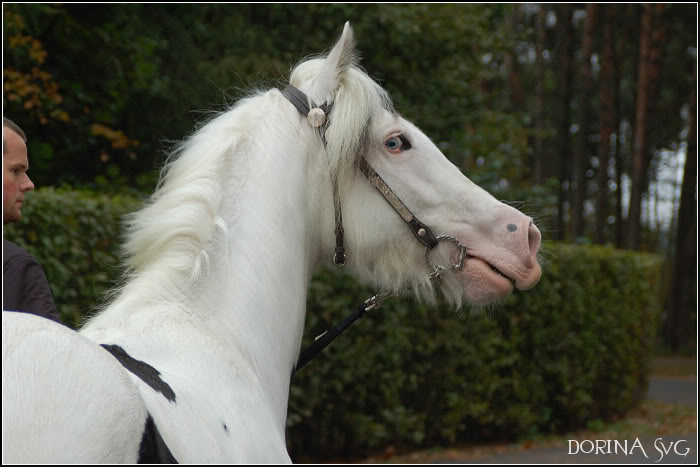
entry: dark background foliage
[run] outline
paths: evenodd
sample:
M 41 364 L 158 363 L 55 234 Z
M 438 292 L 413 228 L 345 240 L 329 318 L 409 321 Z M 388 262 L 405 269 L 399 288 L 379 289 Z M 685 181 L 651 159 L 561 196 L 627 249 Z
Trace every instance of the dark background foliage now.
M 444 307 L 433 308 L 407 299 L 386 302 L 381 308 L 366 315 L 293 378 L 288 416 L 288 448 L 296 460 L 322 460 L 336 457 L 355 458 L 390 445 L 415 448 L 465 442 L 508 440 L 570 430 L 619 416 L 637 404 L 645 395 L 648 364 L 660 320 L 662 259 L 658 256 L 599 247 L 547 243 L 545 273 L 535 289 L 510 296 L 494 309 L 457 313 Z M 115 196 L 45 187 L 37 192 L 22 222 L 9 226 L 4 235 L 32 252 L 44 267 L 63 321 L 75 325 L 107 298 L 107 293 L 118 281 L 119 218 L 140 206 L 140 201 L 129 196 Z M 307 303 L 304 348 L 318 335 L 340 321 L 371 293 L 349 277 L 322 270 L 312 282 Z
M 30 176 L 41 189 L 27 196 L 22 223 L 6 227 L 4 236 L 26 246 L 42 262 L 64 321 L 73 325 L 105 299 L 104 293 L 116 283 L 120 216 L 138 207 L 153 189 L 168 149 L 217 111 L 222 111 L 253 88 L 281 85 L 299 59 L 328 50 L 348 19 L 355 29 L 363 67 L 390 92 L 398 110 L 424 130 L 471 180 L 534 216 L 546 239 L 580 245 L 550 244 L 541 284 L 535 290 L 509 298 L 495 313 L 470 318 L 405 302 L 396 303 L 360 323 L 298 378 L 291 390 L 289 444 L 298 459 L 310 452 L 357 453 L 393 440 L 411 446 L 466 440 L 519 437 L 577 426 L 622 412 L 637 402 L 653 335 L 662 334 L 665 347 L 696 354 L 697 184 L 696 130 L 697 4 L 96 4 L 7 4 L 3 4 L 3 114 L 18 123 L 29 135 Z M 365 297 L 365 291 L 347 280 L 322 275 L 311 285 L 307 339 Z M 656 257 L 637 252 L 653 252 L 666 259 L 662 270 Z M 662 309 L 653 304 L 661 290 Z

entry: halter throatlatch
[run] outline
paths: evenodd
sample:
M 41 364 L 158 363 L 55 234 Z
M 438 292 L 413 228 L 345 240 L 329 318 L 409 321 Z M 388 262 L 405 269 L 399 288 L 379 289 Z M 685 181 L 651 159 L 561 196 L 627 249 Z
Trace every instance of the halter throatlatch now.
M 446 235 L 437 236 L 424 224 L 420 222 L 383 180 L 363 156 L 358 163 L 358 167 L 368 180 L 382 195 L 409 227 L 417 240 L 425 246 L 425 260 L 430 270 L 429 280 L 437 285 L 446 270 L 461 271 L 467 258 L 467 247 L 453 237 Z M 379 308 L 383 301 L 399 294 L 399 292 L 385 292 L 378 293 L 364 302 L 354 313 L 338 325 L 316 337 L 314 343 L 301 353 L 294 370 L 296 372 L 317 355 L 334 339 L 355 321 L 364 315 L 366 311 Z M 327 103 L 315 107 L 304 93 L 292 85 L 288 85 L 281 92 L 309 122 L 312 127 L 319 130 L 324 147 L 326 146 L 325 132 L 330 122 L 328 117 L 332 106 Z M 334 206 L 336 246 L 333 262 L 337 266 L 344 266 L 346 262 L 344 243 L 344 232 L 342 220 L 342 210 L 338 190 L 337 176 L 332 175 Z M 448 266 L 434 265 L 430 262 L 429 252 L 438 246 L 439 241 L 450 241 L 458 248 L 457 263 Z

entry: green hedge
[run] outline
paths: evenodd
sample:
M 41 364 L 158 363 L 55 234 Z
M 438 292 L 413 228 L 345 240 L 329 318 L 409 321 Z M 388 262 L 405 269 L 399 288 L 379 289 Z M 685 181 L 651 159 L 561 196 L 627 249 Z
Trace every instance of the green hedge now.
M 431 309 L 408 300 L 391 302 L 376 312 L 371 312 L 351 328 L 322 355 L 297 374 L 291 390 L 288 439 L 290 449 L 298 460 L 310 455 L 353 456 L 386 446 L 422 447 L 485 440 L 504 440 L 583 427 L 590 422 L 614 417 L 635 406 L 645 394 L 647 369 L 660 312 L 659 286 L 662 263 L 660 257 L 600 247 L 548 244 L 541 282 L 532 290 L 513 294 L 494 310 L 479 314 L 457 314 L 445 308 Z M 351 281 L 326 274 L 318 276 L 310 291 L 305 343 L 367 297 L 366 291 Z
M 613 417 L 633 407 L 644 396 L 648 361 L 660 310 L 659 287 L 662 261 L 656 256 L 597 247 L 548 244 L 541 283 L 531 291 L 511 295 L 497 307 L 483 313 L 456 313 L 444 308 L 432 309 L 407 299 L 387 302 L 383 308 L 369 313 L 295 376 L 291 389 L 288 422 L 288 445 L 295 459 L 320 459 L 336 456 L 359 456 L 387 446 L 421 447 L 473 441 L 507 439 L 583 427 L 590 422 Z M 114 280 L 120 216 L 140 205 L 137 199 L 42 188 L 28 197 L 22 222 L 7 227 L 5 237 L 25 246 L 43 264 L 58 307 L 67 323 L 76 322 L 99 302 Z M 324 272 L 314 279 L 309 294 L 304 347 L 310 344 L 313 336 L 339 321 L 368 296 L 368 290 L 347 277 Z
M 118 276 L 117 263 L 117 253 L 120 240 L 120 219 L 122 215 L 139 207 L 141 203 L 132 196 L 111 196 L 85 191 L 75 191 L 65 188 L 46 187 L 27 194 L 22 211 L 22 220 L 15 224 L 5 225 L 4 238 L 13 241 L 26 249 L 37 258 L 44 269 L 58 310 L 64 323 L 75 327 L 84 315 L 94 310 L 99 301 L 104 299 L 104 293 L 115 284 Z

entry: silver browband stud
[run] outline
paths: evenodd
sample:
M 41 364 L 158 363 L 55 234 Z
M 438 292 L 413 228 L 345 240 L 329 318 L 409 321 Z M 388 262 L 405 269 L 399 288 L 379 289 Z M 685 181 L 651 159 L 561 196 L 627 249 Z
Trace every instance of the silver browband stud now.
M 420 228 L 417 232 L 418 236 L 423 237 L 426 235 L 426 230 L 424 228 Z
M 321 127 L 324 123 L 326 119 L 326 116 L 323 110 L 319 108 L 313 108 L 308 112 L 307 118 L 312 127 L 317 128 Z

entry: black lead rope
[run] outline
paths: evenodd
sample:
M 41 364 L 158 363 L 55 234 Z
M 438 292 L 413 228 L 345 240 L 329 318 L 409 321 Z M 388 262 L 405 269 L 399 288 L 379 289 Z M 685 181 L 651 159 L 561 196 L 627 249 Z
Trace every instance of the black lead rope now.
M 322 334 L 315 338 L 315 342 L 306 349 L 302 351 L 295 367 L 294 374 L 298 371 L 319 354 L 338 336 L 342 333 L 353 323 L 364 315 L 369 305 L 363 304 L 349 316 L 341 322 Z
M 379 308 L 384 301 L 396 295 L 392 292 L 378 293 L 367 300 L 361 305 L 349 316 L 329 330 L 316 337 L 314 343 L 310 345 L 307 349 L 303 350 L 300 355 L 293 371 L 292 376 L 327 347 L 331 342 L 368 311 Z

